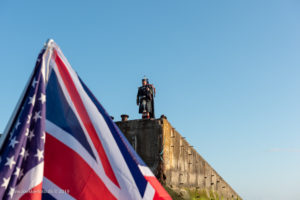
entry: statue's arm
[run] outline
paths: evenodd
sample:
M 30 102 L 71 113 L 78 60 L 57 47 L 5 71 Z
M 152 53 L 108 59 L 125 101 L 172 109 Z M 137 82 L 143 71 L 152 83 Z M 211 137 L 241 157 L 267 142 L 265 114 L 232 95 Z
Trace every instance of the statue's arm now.
M 156 93 L 156 90 L 153 84 L 149 84 L 149 88 L 150 86 L 152 96 L 155 97 Z
M 152 100 L 153 96 L 152 88 L 150 87 L 148 87 L 147 95 L 150 100 Z

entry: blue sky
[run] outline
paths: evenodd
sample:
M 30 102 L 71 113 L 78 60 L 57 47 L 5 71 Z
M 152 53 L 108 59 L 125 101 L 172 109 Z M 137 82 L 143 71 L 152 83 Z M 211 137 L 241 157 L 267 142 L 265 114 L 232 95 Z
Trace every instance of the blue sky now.
M 6 124 L 34 66 L 37 55 L 47 39 L 52 38 L 58 43 L 71 64 L 109 113 L 118 119 L 121 114 L 126 113 L 133 119 L 139 118 L 135 101 L 137 89 L 144 75 L 148 76 L 157 89 L 156 104 L 157 117 L 164 113 L 170 122 L 244 199 L 255 200 L 300 199 L 300 117 L 300 2 L 295 0 L 276 1 L 235 1 L 182 0 L 122 1 L 16 1 L 1 0 L 0 5 L 0 88 L 1 98 L 0 133 L 4 130 Z

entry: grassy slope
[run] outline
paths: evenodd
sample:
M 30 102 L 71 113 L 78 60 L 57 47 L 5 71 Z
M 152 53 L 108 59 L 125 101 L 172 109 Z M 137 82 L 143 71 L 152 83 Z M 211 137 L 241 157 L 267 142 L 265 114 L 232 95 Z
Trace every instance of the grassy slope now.
M 189 191 L 189 196 L 190 196 L 189 200 L 226 200 L 222 197 L 218 197 L 220 196 L 212 191 L 211 190 L 209 196 L 206 195 L 208 195 L 205 191 L 201 191 L 191 190 L 187 189 L 188 193 Z M 188 200 L 186 199 L 185 199 L 177 193 L 170 188 L 166 186 L 164 186 L 164 187 L 168 193 L 169 193 L 173 200 Z M 239 200 L 238 198 L 237 200 Z M 212 197 L 209 197 L 210 196 Z

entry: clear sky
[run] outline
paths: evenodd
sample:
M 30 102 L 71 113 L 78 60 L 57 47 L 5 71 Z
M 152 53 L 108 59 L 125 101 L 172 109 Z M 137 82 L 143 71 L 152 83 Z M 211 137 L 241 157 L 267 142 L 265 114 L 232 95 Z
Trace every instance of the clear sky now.
M 148 76 L 157 89 L 156 104 L 157 117 L 164 113 L 170 122 L 245 200 L 265 200 L 300 199 L 300 33 L 300 0 L 251 0 L 247 1 L 229 0 L 168 0 L 56 1 L 16 1 L 0 0 L 0 94 L 0 133 L 4 130 L 6 124 L 33 68 L 38 54 L 47 38 L 53 38 L 58 44 L 71 64 L 109 113 L 119 120 L 122 113 L 129 114 L 130 119 L 140 118 L 135 102 L 137 90 L 144 75 Z

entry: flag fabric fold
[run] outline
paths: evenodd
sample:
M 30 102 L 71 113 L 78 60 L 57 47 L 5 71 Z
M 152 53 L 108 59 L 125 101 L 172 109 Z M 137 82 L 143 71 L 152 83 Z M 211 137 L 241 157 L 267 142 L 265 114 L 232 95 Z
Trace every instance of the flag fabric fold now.
M 45 50 L 44 48 L 39 56 L 33 74 L 24 94 L 24 98 L 22 98 L 10 128 L 8 130 L 1 138 L 3 142 L 0 153 L 1 157 L 0 168 L 0 199 L 41 199 L 42 189 L 42 184 L 44 164 L 45 124 L 46 99 L 45 88 L 45 64 L 42 62 Z
M 136 153 L 102 106 L 72 68 L 58 46 L 51 39 L 39 57 L 37 67 L 31 82 L 36 87 L 28 86 L 28 93 L 24 98 L 23 108 L 16 119 L 14 124 L 15 128 L 11 128 L 12 133 L 6 140 L 1 148 L 0 179 L 0 195 L 7 197 L 20 198 L 24 197 L 48 199 L 122 199 L 126 200 L 143 199 L 172 199 L 158 181 L 150 170 Z M 34 162 L 34 171 L 26 168 L 24 177 L 30 173 L 36 176 L 36 180 L 29 183 L 19 184 L 24 178 L 18 182 L 18 177 L 14 173 L 18 174 L 18 170 L 22 168 L 22 164 L 27 166 L 26 161 Z M 20 195 L 9 190 L 21 189 L 25 186 L 42 192 L 28 192 Z M 31 150 L 25 161 L 22 148 Z M 33 141 L 41 145 L 32 145 Z M 29 136 L 32 129 L 34 136 Z M 30 133 L 27 134 L 27 127 Z M 39 194 L 34 196 L 29 194 Z M 25 123 L 29 120 L 29 124 Z

